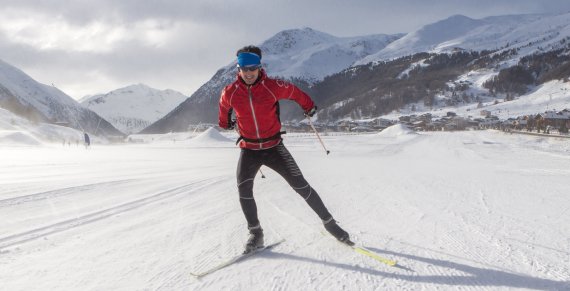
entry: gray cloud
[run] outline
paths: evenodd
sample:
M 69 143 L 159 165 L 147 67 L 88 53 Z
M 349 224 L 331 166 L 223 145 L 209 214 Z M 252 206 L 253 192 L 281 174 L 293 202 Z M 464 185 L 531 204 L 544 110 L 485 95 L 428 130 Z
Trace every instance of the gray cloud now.
M 537 1 L 483 0 L 478 1 L 456 0 L 423 1 L 361 0 L 350 1 L 332 0 L 223 1 L 217 0 L 172 0 L 168 1 L 134 0 L 63 1 L 59 0 L 2 0 L 2 13 L 14 18 L 0 18 L 0 47 L 0 58 L 18 67 L 39 81 L 48 84 L 53 83 L 74 98 L 79 98 L 86 94 L 102 93 L 138 82 L 162 89 L 175 89 L 189 95 L 205 82 L 221 67 L 232 61 L 235 50 L 243 45 L 260 43 L 283 29 L 309 27 L 339 36 L 351 36 L 382 33 L 409 32 L 429 23 L 457 14 L 478 18 L 494 15 L 532 13 L 560 13 L 570 11 L 570 3 L 566 0 Z M 27 15 L 32 24 L 6 23 Z M 45 32 L 39 29 L 52 29 L 53 38 L 41 39 Z

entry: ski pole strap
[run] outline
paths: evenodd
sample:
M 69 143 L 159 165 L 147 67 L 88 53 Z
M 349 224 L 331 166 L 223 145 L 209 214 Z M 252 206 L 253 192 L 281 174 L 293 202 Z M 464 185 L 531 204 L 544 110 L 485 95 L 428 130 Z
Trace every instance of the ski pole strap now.
M 258 139 L 254 139 L 246 138 L 240 135 L 236 142 L 236 145 L 240 143 L 239 142 L 243 140 L 244 141 L 252 143 L 262 143 L 273 140 L 278 139 L 280 139 L 282 134 L 286 134 L 286 131 L 281 131 L 276 134 L 270 137 L 266 138 Z

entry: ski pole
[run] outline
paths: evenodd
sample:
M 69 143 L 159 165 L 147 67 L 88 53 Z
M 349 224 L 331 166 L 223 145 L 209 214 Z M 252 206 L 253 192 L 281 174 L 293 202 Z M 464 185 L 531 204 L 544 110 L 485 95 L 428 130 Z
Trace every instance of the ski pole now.
M 330 151 L 326 149 L 326 148 L 318 132 L 313 125 L 310 117 L 307 117 L 309 121 L 309 124 L 315 133 L 317 137 L 325 151 L 327 155 L 331 152 Z

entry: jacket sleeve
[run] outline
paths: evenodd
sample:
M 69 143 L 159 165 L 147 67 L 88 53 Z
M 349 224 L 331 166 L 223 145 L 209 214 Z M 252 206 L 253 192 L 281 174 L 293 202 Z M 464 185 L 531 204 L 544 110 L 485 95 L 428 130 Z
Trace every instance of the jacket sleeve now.
M 218 121 L 221 128 L 227 129 L 230 127 L 231 117 L 233 109 L 230 104 L 226 93 L 227 91 L 227 87 L 222 91 L 219 103 L 219 117 L 218 115 L 219 120 Z
M 315 106 L 315 104 L 308 94 L 307 94 L 296 86 L 289 82 L 280 80 L 276 80 L 275 84 L 276 90 L 278 93 L 278 100 L 284 99 L 288 99 L 294 101 L 299 104 L 304 112 L 308 111 Z

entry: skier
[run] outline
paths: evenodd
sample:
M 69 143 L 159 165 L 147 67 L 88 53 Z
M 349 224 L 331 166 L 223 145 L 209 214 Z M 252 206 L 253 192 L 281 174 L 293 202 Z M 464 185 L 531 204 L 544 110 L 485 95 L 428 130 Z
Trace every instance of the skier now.
M 226 129 L 234 129 L 237 125 L 237 130 L 240 135 L 238 141 L 241 151 L 237 169 L 237 180 L 240 204 L 248 225 L 249 235 L 244 254 L 264 246 L 263 230 L 258 219 L 256 203 L 253 196 L 254 179 L 260 167 L 264 165 L 274 170 L 284 178 L 288 183 L 308 204 L 324 223 L 325 229 L 341 242 L 352 244 L 349 239 L 349 234 L 340 227 L 325 206 L 320 197 L 304 178 L 294 159 L 284 145 L 281 136 L 281 125 L 279 117 L 279 100 L 286 99 L 293 100 L 301 106 L 305 115 L 310 118 L 315 114 L 317 108 L 309 96 L 291 83 L 268 77 L 261 65 L 262 54 L 261 49 L 255 46 L 247 46 L 238 50 L 236 54 L 237 58 L 238 74 L 236 80 L 223 89 L 219 103 L 219 127 Z M 231 117 L 234 111 L 236 116 L 235 122 Z
M 85 132 L 84 133 L 84 137 L 85 147 L 88 148 L 89 148 L 90 144 L 90 139 L 89 135 Z

